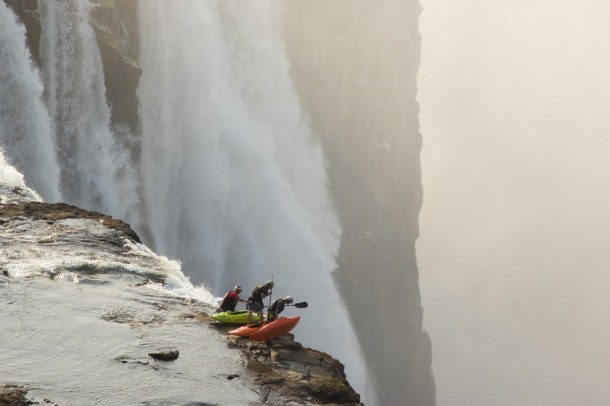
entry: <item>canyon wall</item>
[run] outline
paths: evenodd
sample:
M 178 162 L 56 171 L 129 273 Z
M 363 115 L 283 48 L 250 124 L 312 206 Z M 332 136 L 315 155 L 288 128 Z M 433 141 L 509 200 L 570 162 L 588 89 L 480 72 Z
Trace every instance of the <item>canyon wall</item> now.
M 322 140 L 327 158 L 330 184 L 342 225 L 342 235 L 336 278 L 358 334 L 369 367 L 380 404 L 435 405 L 435 386 L 431 368 L 431 342 L 422 325 L 423 314 L 414 244 L 419 234 L 418 219 L 423 197 L 420 162 L 422 139 L 419 129 L 416 76 L 419 67 L 421 38 L 418 32 L 419 3 L 415 1 L 391 1 L 381 4 L 364 1 L 339 2 L 309 1 L 289 3 L 286 10 L 285 29 L 293 76 L 304 106 L 311 116 L 313 127 Z

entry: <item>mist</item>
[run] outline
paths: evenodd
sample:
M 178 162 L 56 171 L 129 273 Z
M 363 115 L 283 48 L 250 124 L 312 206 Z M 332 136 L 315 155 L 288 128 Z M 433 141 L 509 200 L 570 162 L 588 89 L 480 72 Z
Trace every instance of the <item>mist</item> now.
M 483 405 L 513 405 L 596 406 L 610 404 L 609 375 L 610 353 L 610 305 L 608 265 L 610 261 L 610 165 L 608 160 L 610 148 L 610 55 L 607 50 L 610 39 L 610 4 L 601 1 L 565 2 L 537 0 L 488 3 L 478 0 L 459 2 L 422 0 L 423 12 L 420 18 L 422 57 L 418 78 L 421 130 L 423 138 L 422 164 L 424 195 L 417 252 L 424 312 L 424 326 L 431 335 L 438 406 Z

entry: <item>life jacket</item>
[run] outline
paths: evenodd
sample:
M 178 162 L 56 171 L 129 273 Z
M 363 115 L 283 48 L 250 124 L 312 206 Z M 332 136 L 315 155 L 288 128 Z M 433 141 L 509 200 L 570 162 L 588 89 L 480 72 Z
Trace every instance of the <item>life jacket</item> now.
M 271 306 L 268 310 L 267 317 L 267 321 L 271 321 L 275 320 L 275 317 L 276 309 L 278 317 L 280 313 L 284 310 L 285 304 L 285 300 L 284 298 L 280 298 L 273 302 Z
M 284 307 L 285 301 L 283 298 L 281 298 L 274 301 L 270 308 L 271 311 L 275 312 L 278 308 L 279 306 L 279 310 L 282 311 Z
M 263 284 L 255 287 L 249 300 L 262 304 L 263 300 L 262 295 L 268 293 L 270 288 L 267 284 Z
M 227 310 L 233 311 L 235 308 L 238 302 L 238 293 L 235 291 L 230 291 L 225 294 L 223 298 L 223 302 L 221 303 L 220 308 L 226 311 Z M 233 292 L 236 295 L 232 295 Z

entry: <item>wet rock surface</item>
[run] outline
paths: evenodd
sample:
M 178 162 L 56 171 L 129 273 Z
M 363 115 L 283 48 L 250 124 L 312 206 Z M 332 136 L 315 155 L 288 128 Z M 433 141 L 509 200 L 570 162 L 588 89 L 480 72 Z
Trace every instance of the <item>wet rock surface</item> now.
M 84 219 L 99 220 L 108 228 L 113 229 L 123 234 L 127 237 L 136 242 L 140 242 L 138 235 L 133 231 L 129 225 L 120 220 L 95 212 L 88 211 L 74 206 L 63 203 L 51 203 L 29 202 L 27 203 L 0 205 L 0 223 L 5 219 L 17 217 L 22 217 L 37 220 L 57 221 L 67 219 Z
M 170 349 L 163 349 L 165 350 L 161 350 L 153 352 L 148 353 L 148 355 L 154 359 L 164 361 L 171 361 L 176 360 L 179 356 L 179 350 L 174 349 L 168 350 Z
M 27 399 L 27 389 L 23 387 L 19 386 L 15 384 L 0 384 L 0 405 L 5 406 L 26 406 L 35 405 L 58 406 L 57 404 L 48 399 L 44 399 L 42 403 Z
M 27 390 L 23 388 L 16 385 L 10 384 L 4 384 L 0 386 L 0 405 L 11 406 L 21 406 L 32 405 L 33 403 L 26 398 Z

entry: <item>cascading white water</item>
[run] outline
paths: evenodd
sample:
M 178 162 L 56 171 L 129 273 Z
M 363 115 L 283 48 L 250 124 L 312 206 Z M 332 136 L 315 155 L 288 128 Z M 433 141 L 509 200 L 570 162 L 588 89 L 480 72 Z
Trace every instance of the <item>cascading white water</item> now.
M 248 269 L 256 276 L 253 281 L 270 278 L 270 265 L 264 263 L 271 253 L 291 248 L 290 237 L 304 227 L 302 234 L 311 234 L 324 269 L 332 269 L 333 256 L 337 249 L 339 228 L 327 195 L 325 173 L 320 150 L 310 133 L 290 84 L 281 46 L 264 15 L 267 11 L 252 6 L 210 5 L 183 2 L 179 5 L 162 2 L 151 4 L 143 2 L 142 66 L 144 71 L 139 92 L 143 108 L 142 176 L 147 218 L 155 244 L 176 257 L 190 257 L 198 270 L 191 273 L 197 280 L 204 276 L 207 283 L 223 287 L 231 281 L 220 276 L 229 268 Z M 192 241 L 199 255 L 193 257 L 193 249 L 184 245 L 184 241 Z M 294 245 L 303 246 L 303 241 L 296 241 Z
M 142 76 L 139 91 L 142 108 L 143 132 L 141 166 L 144 214 L 150 240 L 158 251 L 183 261 L 185 271 L 195 282 L 205 282 L 219 294 L 238 283 L 246 286 L 246 291 L 274 276 L 276 284 L 274 297 L 291 293 L 297 301 L 308 300 L 310 305 L 297 330 L 297 338 L 306 344 L 327 351 L 343 360 L 353 385 L 362 388 L 363 366 L 346 312 L 330 277 L 339 243 L 340 228 L 328 194 L 324 159 L 290 81 L 285 53 L 273 18 L 274 8 L 270 2 L 204 2 L 194 1 L 140 1 Z
M 17 23 L 17 18 L 4 2 L 0 2 L 0 147 L 4 147 L 13 164 L 25 175 L 28 185 L 34 188 L 49 202 L 60 200 L 59 186 L 59 168 L 57 164 L 50 121 L 47 111 L 42 101 L 43 86 L 37 71 L 32 65 L 30 55 L 25 43 L 25 31 L 22 25 Z
M 331 273 L 339 244 L 340 228 L 328 192 L 324 157 L 301 109 L 288 74 L 288 64 L 274 19 L 275 7 L 271 2 L 140 1 L 142 79 L 139 88 L 142 127 L 141 162 L 131 162 L 128 139 L 113 128 L 106 99 L 101 58 L 89 16 L 91 4 L 84 0 L 68 0 L 59 2 L 39 1 L 41 28 L 41 58 L 46 108 L 41 101 L 42 87 L 25 51 L 23 28 L 17 28 L 15 16 L 0 1 L 0 32 L 14 30 L 0 37 L 0 51 L 20 54 L 0 59 L 1 97 L 11 101 L 0 106 L 2 141 L 8 156 L 47 201 L 61 198 L 67 202 L 120 217 L 133 224 L 157 251 L 183 262 L 183 270 L 194 282 L 207 284 L 219 294 L 238 283 L 244 285 L 246 292 L 273 276 L 276 286 L 273 297 L 290 294 L 298 301 L 309 301 L 309 309 L 298 311 L 303 317 L 296 331 L 297 339 L 306 345 L 324 350 L 344 361 L 351 384 L 360 391 L 365 370 L 346 311 L 333 284 Z M 7 126 L 26 132 L 21 138 L 16 131 L 6 132 Z M 22 81 L 15 89 L 8 87 L 13 81 Z M 22 110 L 10 110 L 17 100 Z M 287 308 L 285 314 L 297 314 L 294 308 Z M 21 125 L 14 115 L 23 114 Z M 21 57 L 22 65 L 11 65 Z
M 137 202 L 137 173 L 132 164 L 124 131 L 117 137 L 111 127 L 110 110 L 106 102 L 104 76 L 100 54 L 90 19 L 90 3 L 80 0 L 39 1 L 39 10 L 41 18 L 41 55 L 45 85 L 45 97 L 56 135 L 58 157 L 61 169 L 60 187 L 63 200 L 85 208 L 104 212 L 123 218 L 135 218 L 134 206 Z

